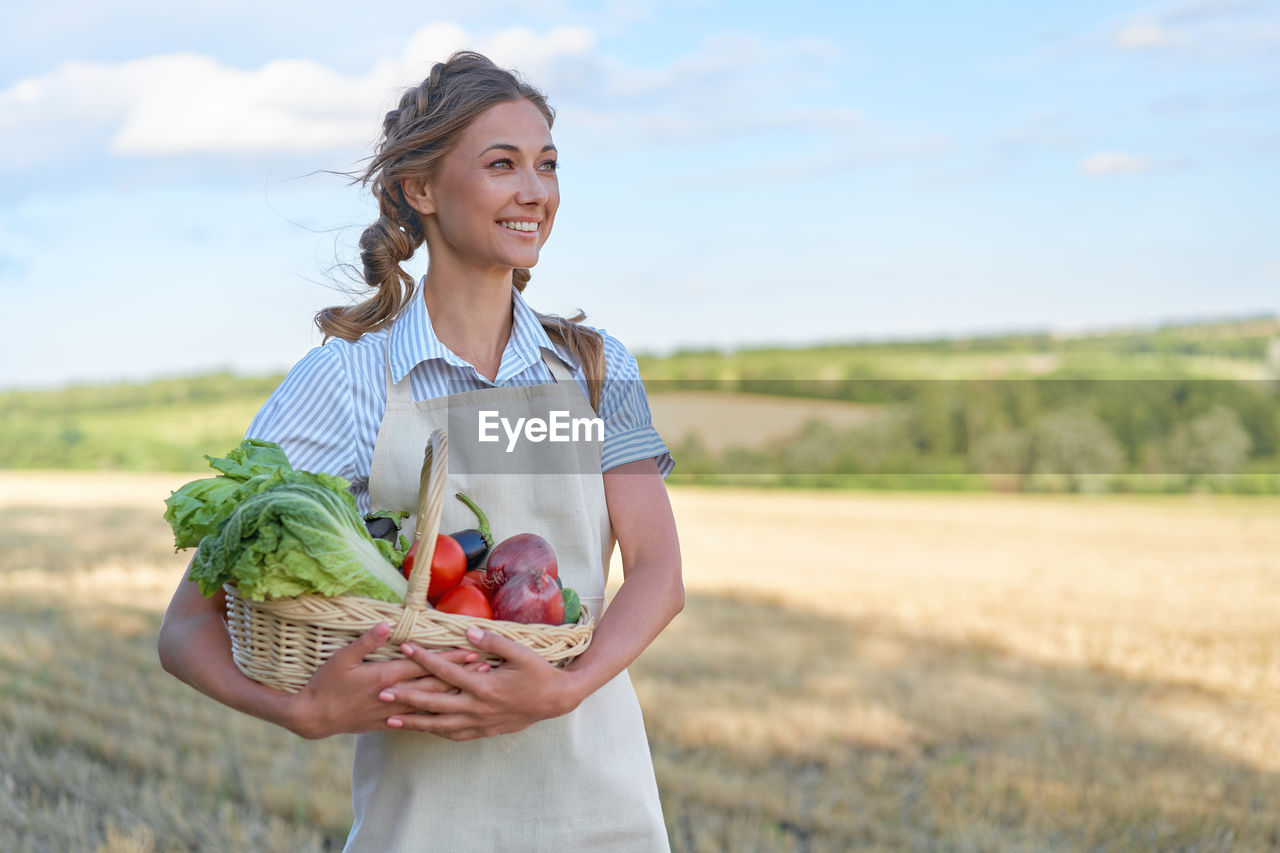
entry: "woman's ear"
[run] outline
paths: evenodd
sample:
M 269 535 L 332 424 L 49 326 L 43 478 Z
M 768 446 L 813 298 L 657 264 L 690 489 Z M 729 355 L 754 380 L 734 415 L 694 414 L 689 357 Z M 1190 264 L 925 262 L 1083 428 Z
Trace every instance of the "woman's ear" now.
M 422 178 L 408 178 L 401 181 L 400 187 L 406 201 L 413 210 L 423 216 L 435 213 L 434 203 L 431 198 L 430 185 Z

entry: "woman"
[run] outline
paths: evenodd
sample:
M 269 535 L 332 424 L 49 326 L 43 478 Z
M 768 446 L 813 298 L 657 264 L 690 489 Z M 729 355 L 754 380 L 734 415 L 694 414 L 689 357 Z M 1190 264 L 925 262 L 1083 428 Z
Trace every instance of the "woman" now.
M 465 650 L 432 655 L 408 644 L 404 661 L 364 663 L 362 658 L 388 640 L 389 626 L 378 625 L 325 664 L 299 694 L 283 693 L 244 678 L 232 663 L 221 598 L 204 599 L 192 581 L 181 582 L 160 629 L 160 654 L 166 670 L 217 700 L 311 738 L 357 732 L 353 786 L 354 822 L 348 850 L 662 850 L 668 847 L 642 721 L 625 669 L 684 605 L 676 529 L 663 483 L 671 458 L 652 427 L 634 359 L 617 341 L 578 322 L 536 315 L 520 296 L 549 234 L 559 202 L 551 110 L 540 93 L 476 53 L 461 52 L 435 67 L 385 118 L 382 142 L 364 177 L 378 198 L 381 217 L 360 238 L 365 278 L 375 293 L 361 305 L 324 310 L 316 319 L 329 340 L 303 357 L 255 419 L 248 434 L 281 443 L 295 467 L 344 475 L 363 511 L 414 508 L 423 449 L 432 428 L 463 430 L 482 412 L 498 411 L 510 421 L 556 410 L 604 420 L 604 446 L 517 442 L 509 455 L 477 442 L 451 441 L 448 489 L 470 493 L 493 520 L 495 539 L 521 531 L 537 532 L 553 543 L 565 584 L 579 590 L 591 612 L 601 614 L 609 555 L 616 538 L 626 573 L 586 652 L 562 670 L 502 636 L 473 631 L 468 640 L 502 660 L 491 668 Z M 429 255 L 428 273 L 417 286 L 400 267 L 425 242 Z M 442 530 L 471 527 L 465 506 L 445 508 Z

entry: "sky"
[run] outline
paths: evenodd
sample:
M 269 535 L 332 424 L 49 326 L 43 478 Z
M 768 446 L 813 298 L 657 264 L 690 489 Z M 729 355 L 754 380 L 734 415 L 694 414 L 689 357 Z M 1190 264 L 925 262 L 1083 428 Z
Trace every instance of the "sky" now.
M 10 4 L 0 62 L 0 288 L 7 322 L 0 343 L 0 389 L 57 387 L 228 370 L 257 375 L 285 370 L 321 339 L 311 320 L 317 309 L 350 301 L 361 285 L 345 269 L 376 209 L 367 190 L 345 178 L 372 152 L 384 111 L 453 49 L 477 49 L 541 87 L 556 110 L 562 205 L 525 297 L 539 311 L 586 315 L 637 352 L 1038 331 L 1065 332 L 1277 313 L 1280 308 L 1280 3 L 1255 0 L 1037 3 L 701 2 L 438 2 L 295 3 L 66 0 L 57 4 Z M 415 277 L 426 271 L 425 250 L 406 265 Z

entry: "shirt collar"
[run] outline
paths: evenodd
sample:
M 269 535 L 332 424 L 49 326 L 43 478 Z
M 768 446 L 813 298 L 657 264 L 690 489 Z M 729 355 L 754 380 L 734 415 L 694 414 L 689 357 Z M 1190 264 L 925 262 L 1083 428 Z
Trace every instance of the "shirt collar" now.
M 389 331 L 389 356 L 393 382 L 398 382 L 418 364 L 433 359 L 440 359 L 453 366 L 474 371 L 474 367 L 448 349 L 435 335 L 423 294 L 423 280 L 419 280 L 409 303 Z M 532 308 L 526 303 L 518 290 L 512 286 L 513 327 L 494 384 L 500 384 L 518 375 L 533 364 L 542 360 L 542 350 L 546 349 L 566 362 L 571 369 L 577 369 L 577 361 L 555 347 Z

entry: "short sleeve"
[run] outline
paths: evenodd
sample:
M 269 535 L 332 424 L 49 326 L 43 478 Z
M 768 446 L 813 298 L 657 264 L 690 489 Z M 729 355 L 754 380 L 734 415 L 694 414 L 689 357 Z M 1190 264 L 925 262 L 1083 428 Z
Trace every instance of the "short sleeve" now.
M 355 463 L 356 436 L 350 375 L 337 346 L 321 346 L 311 350 L 296 364 L 258 412 L 246 432 L 246 437 L 271 441 L 281 446 L 294 469 L 334 474 L 360 485 L 362 478 Z
M 622 464 L 646 458 L 655 458 L 660 474 L 665 478 L 674 467 L 674 461 L 667 447 L 653 426 L 647 395 L 634 357 L 621 342 L 601 331 L 604 338 L 606 374 L 602 390 L 599 416 L 604 422 L 604 439 L 602 451 L 602 472 Z

